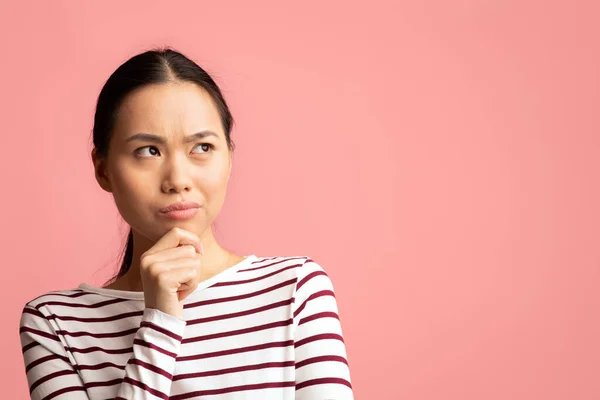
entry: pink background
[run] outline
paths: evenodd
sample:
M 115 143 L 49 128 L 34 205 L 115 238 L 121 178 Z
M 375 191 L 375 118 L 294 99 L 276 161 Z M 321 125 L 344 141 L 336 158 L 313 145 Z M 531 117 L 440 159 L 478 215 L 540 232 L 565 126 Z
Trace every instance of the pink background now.
M 0 344 L 3 399 L 28 399 L 17 326 L 23 303 L 46 291 L 71 288 L 84 281 L 99 285 L 111 275 L 124 231 L 111 198 L 96 185 L 89 155 L 94 102 L 105 79 L 125 59 L 152 46 L 170 44 L 210 71 L 223 88 L 237 122 L 233 135 L 237 148 L 228 198 L 217 224 L 217 235 L 225 245 L 245 255 L 310 255 L 329 272 L 336 290 L 357 399 L 487 399 L 600 399 L 600 292 L 600 235 L 599 8 L 594 1 L 416 0 L 411 1 L 262 2 L 54 1 L 4 1 L 0 10 L 1 92 L 2 275 L 1 310 L 4 318 Z

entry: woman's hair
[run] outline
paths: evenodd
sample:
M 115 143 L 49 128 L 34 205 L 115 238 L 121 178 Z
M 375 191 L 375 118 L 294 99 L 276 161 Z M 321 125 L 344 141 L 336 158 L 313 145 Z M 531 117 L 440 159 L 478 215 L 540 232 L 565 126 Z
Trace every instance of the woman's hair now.
M 94 118 L 93 135 L 93 143 L 98 157 L 107 157 L 109 153 L 109 146 L 120 107 L 125 97 L 134 90 L 147 85 L 182 81 L 194 83 L 206 91 L 211 97 L 219 113 L 229 150 L 233 151 L 235 147 L 230 136 L 234 121 L 227 104 L 218 86 L 207 72 L 193 61 L 174 49 L 167 47 L 160 49 L 154 49 L 134 56 L 118 67 L 107 80 L 98 97 Z M 125 274 L 131 266 L 133 255 L 133 234 L 130 227 L 119 272 L 112 280 L 116 280 Z

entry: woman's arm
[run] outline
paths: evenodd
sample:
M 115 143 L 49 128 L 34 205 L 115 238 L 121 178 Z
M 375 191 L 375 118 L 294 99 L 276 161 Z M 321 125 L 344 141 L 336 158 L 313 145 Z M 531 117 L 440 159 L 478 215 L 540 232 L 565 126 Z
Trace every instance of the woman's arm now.
M 155 309 L 146 308 L 133 342 L 133 354 L 126 365 L 123 379 L 113 383 L 119 384 L 116 399 L 152 399 L 161 398 L 168 399 L 177 355 L 179 351 L 186 322 L 175 317 Z M 65 348 L 65 344 L 56 333 L 48 318 L 36 308 L 28 304 L 24 307 L 20 322 L 20 335 L 27 379 L 32 400 L 68 399 L 73 400 L 85 400 L 89 398 L 84 384 Z M 111 362 L 108 354 L 105 361 Z
M 309 258 L 300 269 L 294 300 L 295 353 L 296 383 L 296 399 L 305 400 L 318 400 L 325 399 L 348 400 L 353 399 L 348 361 L 332 282 L 322 267 Z

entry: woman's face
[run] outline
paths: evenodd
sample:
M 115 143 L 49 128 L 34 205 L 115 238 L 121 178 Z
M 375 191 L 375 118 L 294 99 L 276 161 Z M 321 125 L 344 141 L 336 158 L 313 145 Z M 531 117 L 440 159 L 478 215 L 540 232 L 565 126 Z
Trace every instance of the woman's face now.
M 200 235 L 210 226 L 222 208 L 231 169 L 231 154 L 228 147 L 219 114 L 210 96 L 197 85 L 187 82 L 177 82 L 142 87 L 126 97 L 119 110 L 110 145 L 109 154 L 103 165 L 106 176 L 99 175 L 99 160 L 93 155 L 99 183 L 106 190 L 112 193 L 117 207 L 124 220 L 136 231 L 152 241 L 156 241 L 175 225 Z M 172 203 L 187 200 L 197 202 L 200 206 L 198 212 L 191 218 L 184 220 L 171 219 L 159 210 Z M 192 136 L 204 132 L 204 137 Z

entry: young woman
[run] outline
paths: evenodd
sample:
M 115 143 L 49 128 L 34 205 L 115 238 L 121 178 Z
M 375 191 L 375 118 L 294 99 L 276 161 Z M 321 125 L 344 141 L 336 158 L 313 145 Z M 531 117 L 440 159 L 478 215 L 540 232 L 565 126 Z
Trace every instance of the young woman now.
M 353 399 L 350 375 L 332 283 L 324 269 L 309 257 L 264 257 L 235 255 L 217 243 L 211 227 L 223 204 L 232 165 L 233 142 L 230 137 L 233 119 L 219 88 L 203 68 L 173 49 L 158 49 L 133 56 L 110 76 L 100 93 L 94 118 L 92 159 L 98 184 L 112 195 L 122 218 L 131 226 L 120 272 L 110 284 L 99 288 L 83 283 L 75 289 L 49 292 L 26 303 L 20 322 L 20 335 L 31 399 L 263 399 Z

